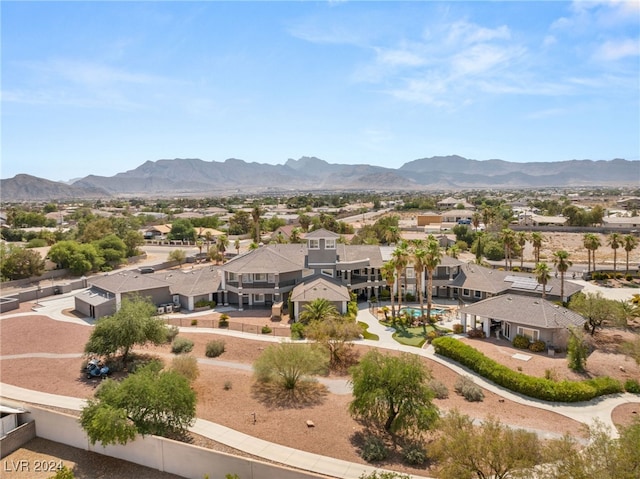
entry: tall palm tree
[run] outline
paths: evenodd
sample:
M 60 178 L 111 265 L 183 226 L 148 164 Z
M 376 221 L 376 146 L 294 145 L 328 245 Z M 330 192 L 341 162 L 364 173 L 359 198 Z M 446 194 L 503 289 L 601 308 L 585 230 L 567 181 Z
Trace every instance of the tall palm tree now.
M 400 312 L 402 302 L 403 290 L 400 286 L 400 281 L 403 276 L 406 283 L 406 275 L 404 273 L 408 264 L 409 260 L 409 254 L 406 242 L 401 242 L 394 250 L 391 255 L 393 259 L 394 265 L 396 269 L 398 282 L 398 312 Z M 405 285 L 406 290 L 406 284 Z
M 304 305 L 303 310 L 300 314 L 299 317 L 300 322 L 304 324 L 308 324 L 314 321 L 319 321 L 337 317 L 339 314 L 337 308 L 331 302 L 324 298 L 318 298 Z
M 411 261 L 414 268 L 418 293 L 421 315 L 424 322 L 424 315 L 423 286 L 422 277 L 425 270 L 425 261 L 427 253 L 426 249 L 424 247 L 424 241 L 420 240 L 416 240 L 412 242 L 411 257 Z M 426 332 L 426 326 L 425 328 L 425 334 Z
M 396 279 L 396 270 L 395 265 L 392 261 L 388 261 L 383 264 L 381 269 L 381 273 L 389 288 L 391 295 L 391 308 L 392 318 L 395 322 L 394 295 L 394 286 Z
M 535 276 L 538 283 L 542 285 L 542 298 L 545 299 L 546 295 L 546 286 L 550 277 L 550 270 L 549 266 L 545 262 L 541 262 L 536 265 L 534 271 Z
M 290 243 L 299 243 L 301 238 L 300 235 L 302 231 L 300 227 L 294 227 L 292 230 L 290 237 Z
M 527 232 L 523 231 L 519 231 L 516 235 L 517 244 L 519 245 L 520 249 L 520 257 L 521 255 L 520 267 L 521 271 L 523 268 L 524 252 L 524 248 L 528 240 L 528 236 Z
M 531 242 L 534 249 L 535 263 L 539 263 L 540 259 L 540 252 L 544 238 L 541 232 L 532 232 L 531 237 Z
M 626 271 L 625 275 L 629 275 L 629 256 L 630 252 L 636 248 L 638 244 L 638 240 L 634 235 L 628 234 L 623 237 L 623 246 L 626 253 Z
M 236 238 L 234 242 L 234 247 L 236 250 L 236 254 L 239 255 L 240 247 L 241 246 L 240 239 L 238 238 Z
M 484 206 L 481 211 L 481 214 L 483 222 L 485 226 L 485 229 L 488 229 L 490 223 L 493 216 L 493 213 L 490 207 L 486 206 Z
M 198 238 L 195 243 L 199 250 L 199 257 L 202 253 L 202 251 L 204 244 L 204 243 L 202 239 Z
M 204 236 L 207 243 L 207 250 L 210 248 L 211 242 L 214 236 L 213 235 L 211 231 L 207 230 Z
M 221 258 L 222 258 L 224 263 L 224 255 L 226 251 L 229 244 L 229 241 L 227 235 L 222 234 L 224 235 L 220 235 L 217 239 L 217 249 Z
M 389 245 L 398 243 L 401 239 L 400 233 L 398 227 L 394 226 L 390 226 L 385 230 L 384 235 L 384 241 Z
M 595 253 L 597 249 L 601 246 L 601 241 L 598 235 L 591 233 L 587 233 L 585 236 L 585 245 L 591 253 L 591 257 L 593 269 L 594 272 L 596 269 L 596 260 Z
M 500 234 L 500 238 L 503 243 L 504 247 L 505 257 L 505 270 L 511 270 L 511 255 L 514 248 L 515 242 L 515 232 L 509 228 L 503 228 Z
M 427 293 L 427 318 L 431 319 L 432 299 L 433 279 L 433 275 L 442 258 L 442 253 L 438 240 L 432 235 L 428 235 L 427 242 L 425 260 L 425 267 L 428 274 Z M 425 334 L 426 332 L 426 325 L 425 327 Z
M 565 274 L 573 263 L 568 259 L 570 255 L 566 250 L 559 250 L 553 253 L 554 259 L 553 257 L 554 264 L 557 270 L 560 274 L 561 284 L 561 299 L 564 303 L 564 282 Z
M 587 272 L 591 272 L 591 252 L 590 245 L 592 233 L 585 233 L 583 236 L 583 245 L 586 250 L 587 250 L 588 258 L 588 267 Z
M 608 244 L 613 249 L 614 255 L 614 277 L 617 270 L 617 250 L 622 244 L 622 236 L 618 233 L 614 232 L 609 235 Z
M 479 226 L 482 221 L 482 216 L 479 212 L 475 211 L 472 215 L 471 219 L 472 225 L 473 225 L 476 232 L 477 232 Z
M 260 244 L 260 218 L 264 212 L 260 205 L 256 204 L 252 210 L 251 214 L 254 225 L 254 232 L 253 236 L 254 238 L 254 242 Z

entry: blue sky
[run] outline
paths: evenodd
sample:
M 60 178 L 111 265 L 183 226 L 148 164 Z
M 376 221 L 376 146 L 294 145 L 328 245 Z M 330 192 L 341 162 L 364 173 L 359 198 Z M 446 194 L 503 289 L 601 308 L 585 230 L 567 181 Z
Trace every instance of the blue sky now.
M 250 162 L 281 164 L 291 157 L 315 156 L 331 163 L 365 163 L 396 168 L 417 158 L 454 154 L 480 160 L 497 158 L 517 162 L 626 158 L 640 160 L 640 1 L 439 2 L 289 1 L 231 2 L 23 2 L 1 1 L 2 132 L 0 177 L 9 178 L 21 172 L 58 181 L 94 174 L 109 176 L 157 159 L 194 158 L 215 162 L 235 157 Z

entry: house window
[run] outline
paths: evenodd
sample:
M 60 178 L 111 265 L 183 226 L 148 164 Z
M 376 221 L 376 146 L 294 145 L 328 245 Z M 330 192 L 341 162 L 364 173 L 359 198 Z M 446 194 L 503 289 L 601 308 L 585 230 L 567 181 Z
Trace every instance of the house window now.
M 263 294 L 254 294 L 253 297 L 253 303 L 256 304 L 256 303 L 261 304 L 265 303 L 265 295 Z
M 462 295 L 466 297 L 469 297 L 470 295 L 470 290 L 468 289 L 463 289 L 463 291 Z
M 231 282 L 237 282 L 238 280 L 236 273 L 230 272 L 228 274 L 228 281 Z
M 336 249 L 336 243 L 335 239 L 331 238 L 333 239 L 325 239 L 325 249 L 332 249 L 330 250 Z
M 254 275 L 254 281 L 257 282 L 266 282 L 267 277 L 266 273 L 257 273 L 255 274 Z
M 275 283 L 275 274 L 269 272 L 267 282 L 270 283 Z
M 243 274 L 242 275 L 242 282 L 245 283 L 252 283 L 253 281 L 252 275 L 250 274 L 245 274 L 247 273 Z
M 474 298 L 479 299 L 483 298 L 482 297 L 482 292 L 480 291 L 474 291 Z
M 539 338 L 539 330 L 523 327 L 518 326 L 517 329 L 517 334 L 524 336 L 528 338 L 532 341 L 537 341 Z
M 308 242 L 308 248 L 311 249 L 319 249 L 320 247 L 319 239 L 309 239 Z
M 326 276 L 333 277 L 334 275 L 333 270 L 331 269 L 323 269 L 322 268 L 321 273 Z
M 415 278 L 415 272 L 414 268 L 407 268 L 406 271 L 406 277 L 407 279 L 411 279 Z

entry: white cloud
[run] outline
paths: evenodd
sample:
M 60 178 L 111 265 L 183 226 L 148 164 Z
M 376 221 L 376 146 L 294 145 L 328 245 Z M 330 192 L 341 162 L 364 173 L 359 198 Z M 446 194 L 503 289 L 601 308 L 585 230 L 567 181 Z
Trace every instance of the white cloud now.
M 451 65 L 453 71 L 458 75 L 474 75 L 483 74 L 499 68 L 502 69 L 511 61 L 524 53 L 523 49 L 517 48 L 511 48 L 488 44 L 479 44 L 473 46 L 466 50 L 459 53 L 453 57 Z
M 631 56 L 640 56 L 640 39 L 624 39 L 615 41 L 613 40 L 606 41 L 596 49 L 593 55 L 595 60 L 612 61 Z
M 501 26 L 497 28 L 493 29 L 482 27 L 478 25 L 464 21 L 458 21 L 449 26 L 449 33 L 447 41 L 454 44 L 468 44 L 481 43 L 496 40 L 506 40 L 510 39 L 511 35 L 509 28 L 505 26 Z
M 420 55 L 415 52 L 404 49 L 375 48 L 377 55 L 377 61 L 383 64 L 394 66 L 411 66 L 413 67 L 422 65 L 425 63 L 425 59 Z

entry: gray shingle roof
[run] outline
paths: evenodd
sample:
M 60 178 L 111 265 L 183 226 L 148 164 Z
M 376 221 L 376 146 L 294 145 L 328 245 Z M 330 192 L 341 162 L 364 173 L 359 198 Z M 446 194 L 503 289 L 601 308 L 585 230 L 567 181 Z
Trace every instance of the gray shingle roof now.
M 315 230 L 305 235 L 305 239 L 309 239 L 332 238 L 336 239 L 340 238 L 340 235 L 336 233 L 329 231 L 325 229 L 321 228 L 322 229 Z
M 506 321 L 548 329 L 563 328 L 571 326 L 582 326 L 586 320 L 580 315 L 568 309 L 555 304 L 549 301 L 534 297 L 514 294 L 507 294 L 489 298 L 463 307 L 460 312 L 502 321 Z
M 102 276 L 96 276 L 88 279 L 88 285 L 94 285 L 99 288 L 112 293 L 125 293 L 155 289 L 169 286 L 163 279 L 161 275 L 151 274 L 142 274 L 130 271 L 119 271 L 121 272 L 107 274 Z
M 225 264 L 222 268 L 226 271 L 238 274 L 247 273 L 282 273 L 302 270 L 304 266 L 304 258 L 306 251 L 306 246 L 299 244 L 284 244 L 280 245 L 266 245 L 257 249 L 236 257 Z
M 309 302 L 321 298 L 331 301 L 349 301 L 350 297 L 348 289 L 344 286 L 336 283 L 324 277 L 317 277 L 298 285 L 294 288 L 291 294 L 291 300 L 297 302 Z

